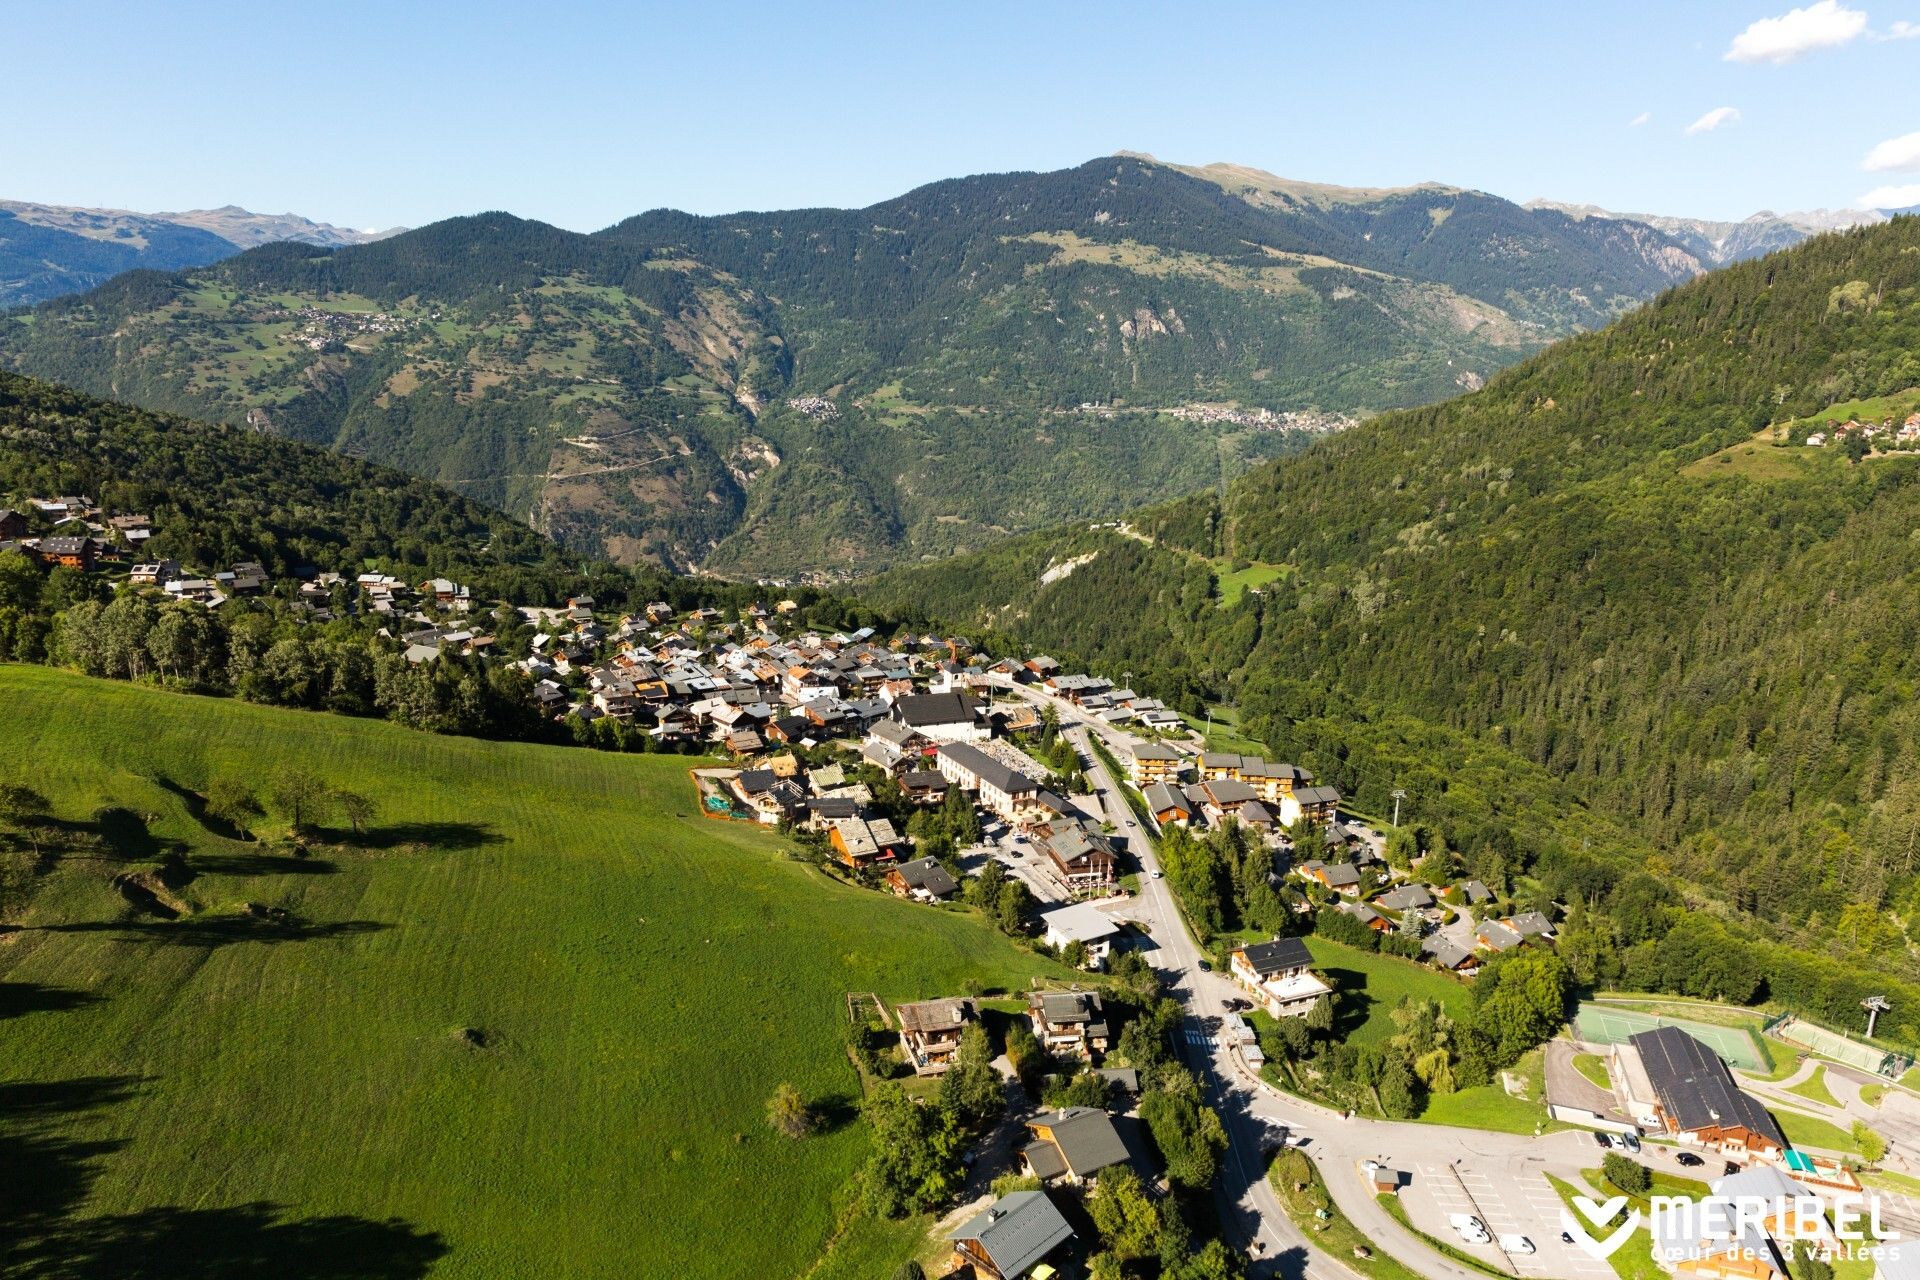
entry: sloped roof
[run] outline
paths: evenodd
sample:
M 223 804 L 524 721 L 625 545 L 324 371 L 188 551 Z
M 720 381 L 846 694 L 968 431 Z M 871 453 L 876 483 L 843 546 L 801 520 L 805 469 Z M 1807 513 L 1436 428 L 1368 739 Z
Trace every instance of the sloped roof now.
M 1071 1227 L 1043 1191 L 1016 1192 L 1002 1198 L 952 1232 L 947 1239 L 975 1241 L 1002 1276 L 1022 1276 L 1035 1264 L 1074 1235 Z
M 1284 937 L 1261 943 L 1251 944 L 1241 949 L 1253 971 L 1263 977 L 1277 972 L 1311 966 L 1312 957 L 1304 941 L 1297 937 Z
M 1760 1103 L 1737 1087 L 1724 1061 L 1703 1043 L 1678 1028 L 1665 1026 L 1631 1035 L 1628 1043 L 1637 1051 L 1666 1116 L 1681 1132 L 1739 1125 L 1783 1148 L 1789 1145 L 1777 1123 Z
M 1028 1147 L 1050 1145 L 1057 1149 L 1069 1170 L 1083 1178 L 1092 1175 L 1102 1168 L 1127 1161 L 1130 1154 L 1104 1108 L 1075 1107 L 1044 1113 L 1028 1121 L 1029 1127 L 1046 1126 L 1052 1136 L 1052 1144 L 1042 1140 Z

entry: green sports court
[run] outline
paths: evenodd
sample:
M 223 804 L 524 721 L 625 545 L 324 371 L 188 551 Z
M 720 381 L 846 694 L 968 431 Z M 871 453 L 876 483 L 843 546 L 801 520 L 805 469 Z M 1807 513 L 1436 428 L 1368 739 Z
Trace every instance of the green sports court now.
M 1634 1034 L 1666 1026 L 1678 1028 L 1707 1045 L 1732 1066 L 1761 1073 L 1769 1070 L 1769 1064 L 1753 1033 L 1742 1029 L 1683 1020 L 1588 1001 L 1580 1006 L 1573 1025 L 1579 1038 L 1593 1044 L 1616 1044 L 1625 1042 Z

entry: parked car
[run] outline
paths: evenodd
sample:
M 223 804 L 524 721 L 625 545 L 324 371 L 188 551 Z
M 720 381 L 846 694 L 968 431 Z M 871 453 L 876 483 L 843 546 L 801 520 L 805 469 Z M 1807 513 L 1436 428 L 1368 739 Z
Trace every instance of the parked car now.
M 1511 1255 L 1530 1255 L 1537 1252 L 1533 1242 L 1524 1234 L 1509 1233 L 1499 1236 L 1499 1244 L 1502 1250 Z
M 1610 1149 L 1612 1144 L 1609 1135 L 1596 1131 L 1592 1133 L 1592 1138 L 1596 1145 L 1604 1149 Z
M 1616 1142 L 1626 1150 L 1638 1154 L 1641 1150 L 1641 1142 L 1637 1134 L 1631 1133 L 1623 1133 L 1617 1137 Z
M 1478 1217 L 1466 1214 L 1451 1214 L 1448 1222 L 1466 1242 L 1472 1244 L 1492 1244 L 1492 1238 L 1485 1225 Z
M 1163 873 L 1159 868 L 1155 868 L 1150 872 L 1151 878 L 1158 880 L 1163 878 Z
M 1559 1237 L 1562 1243 L 1570 1245 L 1576 1244 L 1574 1238 L 1570 1232 L 1566 1231 L 1562 1231 Z
M 1677 1154 L 1676 1160 L 1682 1167 L 1695 1168 L 1703 1165 L 1704 1161 L 1701 1157 L 1691 1152 L 1684 1151 Z

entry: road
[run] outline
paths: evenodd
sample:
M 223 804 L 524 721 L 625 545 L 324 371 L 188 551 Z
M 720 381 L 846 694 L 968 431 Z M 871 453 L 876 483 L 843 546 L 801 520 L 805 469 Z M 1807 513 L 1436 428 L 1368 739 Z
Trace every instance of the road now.
M 1351 1119 L 1268 1087 L 1249 1069 L 1226 1037 L 1213 1035 L 1238 989 L 1228 977 L 1200 967 L 1205 955 L 1190 933 L 1158 866 L 1153 845 L 1114 778 L 1089 748 L 1087 734 L 1096 733 L 1118 761 L 1130 755 L 1129 735 L 1058 698 L 1009 682 L 995 684 L 996 691 L 1055 708 L 1066 736 L 1080 749 L 1108 819 L 1143 866 L 1139 895 L 1127 914 L 1145 924 L 1153 942 L 1146 954 L 1168 989 L 1187 1009 L 1188 1057 L 1230 1137 L 1221 1192 L 1230 1237 L 1247 1249 L 1252 1275 L 1323 1280 L 1355 1280 L 1356 1273 L 1309 1244 L 1285 1213 L 1266 1179 L 1263 1155 L 1282 1126 L 1312 1157 L 1338 1206 L 1375 1247 L 1423 1275 L 1451 1280 L 1486 1280 L 1486 1276 L 1439 1254 L 1387 1214 L 1361 1179 L 1360 1162 L 1374 1158 L 1446 1188 L 1460 1182 L 1456 1162 L 1472 1161 L 1460 1190 L 1471 1197 L 1473 1180 L 1506 1185 L 1544 1188 L 1543 1171 L 1577 1178 L 1580 1167 L 1595 1164 L 1597 1153 L 1588 1134 L 1568 1132 L 1540 1138 L 1430 1125 Z M 1488 1263 L 1522 1275 L 1611 1276 L 1610 1269 L 1564 1249 L 1556 1236 L 1542 1238 L 1549 1211 L 1528 1201 L 1530 1218 L 1516 1214 L 1517 1227 L 1532 1236 L 1543 1253 L 1515 1263 L 1496 1250 L 1486 1250 Z M 1496 1231 L 1505 1229 L 1492 1209 L 1485 1210 Z

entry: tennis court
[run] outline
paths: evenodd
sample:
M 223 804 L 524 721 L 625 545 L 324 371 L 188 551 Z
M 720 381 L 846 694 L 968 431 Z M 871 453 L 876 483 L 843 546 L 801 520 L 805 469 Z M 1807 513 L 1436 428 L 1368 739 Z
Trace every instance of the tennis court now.
M 1789 1015 L 1778 1019 L 1769 1028 L 1771 1033 L 1786 1041 L 1832 1059 L 1896 1079 L 1913 1063 L 1906 1055 L 1897 1055 Z
M 1635 1034 L 1665 1026 L 1677 1027 L 1707 1045 L 1732 1066 L 1765 1073 L 1770 1068 L 1763 1052 L 1751 1033 L 1738 1028 L 1705 1024 L 1589 1002 L 1581 1005 L 1575 1018 L 1575 1029 L 1580 1039 L 1597 1044 L 1620 1044 Z

